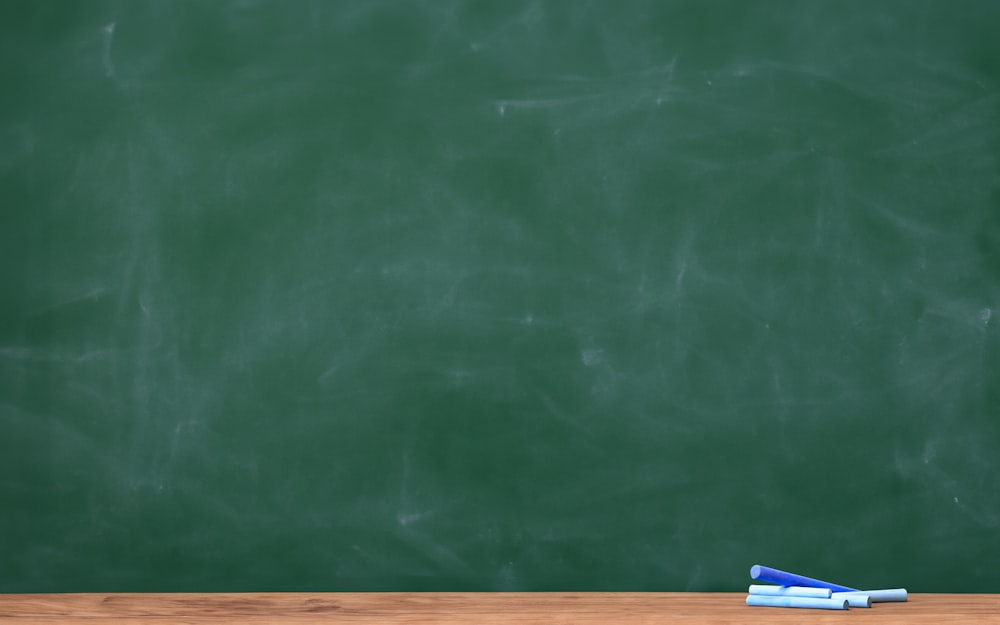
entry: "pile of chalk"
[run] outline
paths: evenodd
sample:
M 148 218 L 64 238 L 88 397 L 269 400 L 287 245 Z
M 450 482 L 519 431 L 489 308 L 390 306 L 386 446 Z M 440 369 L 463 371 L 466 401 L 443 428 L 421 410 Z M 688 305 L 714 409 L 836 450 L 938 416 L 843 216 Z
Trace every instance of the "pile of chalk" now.
M 766 583 L 750 585 L 746 602 L 748 606 L 781 607 L 845 610 L 849 607 L 870 608 L 873 602 L 894 602 L 907 601 L 907 593 L 906 589 L 859 590 L 802 576 L 755 564 L 750 570 L 750 579 Z

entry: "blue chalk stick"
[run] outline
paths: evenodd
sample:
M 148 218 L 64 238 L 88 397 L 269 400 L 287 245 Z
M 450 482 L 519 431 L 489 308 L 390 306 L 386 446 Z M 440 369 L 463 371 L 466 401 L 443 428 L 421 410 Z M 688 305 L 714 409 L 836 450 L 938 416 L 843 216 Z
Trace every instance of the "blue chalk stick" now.
M 786 586 L 803 586 L 824 588 L 828 588 L 835 592 L 848 592 L 857 591 L 857 589 L 851 588 L 782 571 L 768 567 L 759 565 L 753 565 L 750 570 L 750 577 L 755 580 Z
M 746 601 L 747 606 L 826 609 L 837 610 L 846 610 L 848 606 L 848 599 L 840 599 L 787 596 L 748 595 Z
M 797 586 L 754 585 L 749 585 L 749 594 L 755 595 L 778 596 L 792 596 L 822 598 L 831 598 L 832 591 L 828 588 L 824 588 Z
M 844 597 L 848 597 L 848 595 L 856 593 L 870 596 L 872 602 L 906 602 L 908 597 L 906 589 L 900 588 L 898 589 L 867 590 L 848 592 L 835 592 L 833 596 L 843 595 Z

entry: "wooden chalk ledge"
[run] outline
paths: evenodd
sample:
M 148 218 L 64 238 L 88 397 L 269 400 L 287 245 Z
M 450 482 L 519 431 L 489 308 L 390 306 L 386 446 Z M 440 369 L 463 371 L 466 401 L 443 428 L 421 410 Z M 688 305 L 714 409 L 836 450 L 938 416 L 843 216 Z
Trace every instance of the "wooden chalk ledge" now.
M 870 609 L 856 609 L 846 612 L 745 606 L 745 593 L 242 593 L 90 594 L 0 594 L 0 622 L 11 624 L 53 625 L 146 624 L 216 625 L 225 623 L 287 625 L 310 623 L 440 625 L 478 623 L 503 624 L 601 624 L 741 625 L 797 623 L 868 623 L 884 625 L 958 624 L 981 625 L 1000 623 L 1000 594 L 912 594 L 907 603 L 877 604 Z

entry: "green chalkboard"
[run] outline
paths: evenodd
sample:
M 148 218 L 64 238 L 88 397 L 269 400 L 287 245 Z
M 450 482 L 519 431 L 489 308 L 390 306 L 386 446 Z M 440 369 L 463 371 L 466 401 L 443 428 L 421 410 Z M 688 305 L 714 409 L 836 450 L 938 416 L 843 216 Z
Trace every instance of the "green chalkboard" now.
M 1000 3 L 785 1 L 304 1 L 103 0 L 3 3 L 0 24 L 0 591 L 447 590 L 740 590 L 755 562 L 860 587 L 906 587 L 913 591 L 1000 591 L 1000 45 Z

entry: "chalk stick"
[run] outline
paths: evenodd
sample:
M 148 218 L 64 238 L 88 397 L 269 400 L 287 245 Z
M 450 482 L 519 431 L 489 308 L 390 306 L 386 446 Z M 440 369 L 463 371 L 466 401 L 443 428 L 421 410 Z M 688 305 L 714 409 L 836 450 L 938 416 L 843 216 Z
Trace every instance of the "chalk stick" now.
M 858 593 L 870 596 L 872 603 L 885 602 L 903 602 L 907 601 L 908 595 L 906 589 L 901 588 L 897 589 L 868 590 L 848 592 L 834 592 L 833 596 L 843 595 L 846 596 L 854 593 Z
M 746 601 L 747 606 L 802 608 L 839 610 L 846 610 L 848 607 L 848 599 L 842 599 L 822 598 L 787 596 L 748 595 Z
M 778 596 L 792 596 L 822 598 L 831 598 L 832 591 L 828 588 L 823 588 L 795 586 L 755 585 L 749 585 L 749 594 L 755 595 Z
M 871 596 L 862 592 L 846 592 L 842 593 L 833 593 L 831 598 L 839 600 L 845 598 L 848 602 L 849 607 L 853 607 L 870 608 L 872 603 Z
M 802 586 L 828 588 L 835 592 L 847 592 L 858 591 L 856 589 L 827 582 L 786 572 L 760 565 L 753 565 L 750 570 L 750 577 L 755 580 L 785 586 Z

